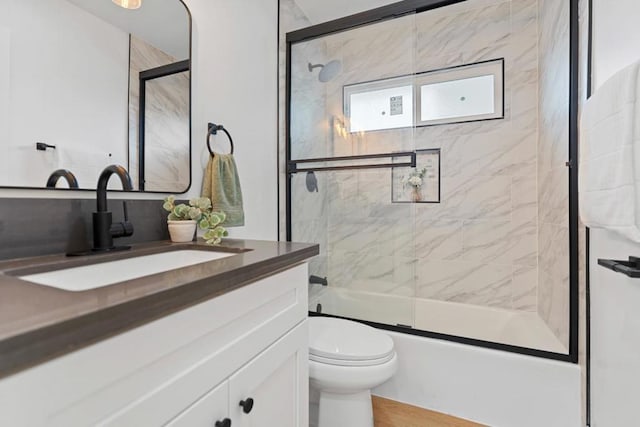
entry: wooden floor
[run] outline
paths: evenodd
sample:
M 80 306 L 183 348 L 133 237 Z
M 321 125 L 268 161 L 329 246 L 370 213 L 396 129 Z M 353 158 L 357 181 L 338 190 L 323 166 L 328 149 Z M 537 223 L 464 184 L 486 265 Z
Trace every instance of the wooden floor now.
M 374 423 L 375 427 L 483 427 L 483 425 L 458 418 L 402 403 L 374 396 L 373 395 L 372 400 L 374 416 Z

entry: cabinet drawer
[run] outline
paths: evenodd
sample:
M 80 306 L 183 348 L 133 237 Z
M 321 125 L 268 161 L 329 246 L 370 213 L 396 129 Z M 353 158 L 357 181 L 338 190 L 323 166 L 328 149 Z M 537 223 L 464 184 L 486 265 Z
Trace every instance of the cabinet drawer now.
M 215 426 L 216 421 L 221 421 L 227 418 L 229 404 L 228 395 L 228 382 L 227 380 L 212 390 L 173 420 L 167 424 L 167 427 L 211 427 Z

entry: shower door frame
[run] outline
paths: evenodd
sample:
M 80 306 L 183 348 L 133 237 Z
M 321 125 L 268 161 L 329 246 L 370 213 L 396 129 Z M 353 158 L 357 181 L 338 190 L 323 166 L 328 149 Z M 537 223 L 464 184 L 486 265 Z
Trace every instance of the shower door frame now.
M 579 254 L 578 181 L 578 127 L 579 81 L 579 0 L 570 0 L 569 54 L 570 58 L 569 103 L 569 158 L 565 165 L 569 168 L 569 178 L 567 183 L 569 191 L 569 243 L 570 247 L 569 260 L 569 353 L 559 353 L 442 333 L 337 316 L 317 313 L 309 311 L 309 315 L 342 318 L 359 322 L 381 329 L 453 342 L 577 364 L 579 349 Z M 291 198 L 292 178 L 296 171 L 296 163 L 291 157 L 290 119 L 291 115 L 291 61 L 292 45 L 298 43 L 412 14 L 416 14 L 430 10 L 466 1 L 467 0 L 406 0 L 287 33 L 286 38 L 285 132 L 286 202 L 286 241 L 292 241 L 292 203 Z M 332 158 L 317 159 L 317 161 L 328 161 Z

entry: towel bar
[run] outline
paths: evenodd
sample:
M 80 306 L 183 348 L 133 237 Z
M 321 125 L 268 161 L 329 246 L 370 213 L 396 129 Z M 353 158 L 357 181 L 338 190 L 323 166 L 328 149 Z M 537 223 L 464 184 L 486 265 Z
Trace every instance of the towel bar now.
M 206 141 L 208 150 L 213 158 L 215 155 L 212 149 L 210 143 L 210 138 L 212 135 L 216 135 L 219 130 L 223 131 L 227 136 L 230 142 L 230 148 L 231 146 L 230 154 L 234 154 L 234 145 L 233 140 L 229 132 L 225 129 L 223 125 L 217 125 L 213 123 L 208 123 L 207 139 Z
M 351 170 L 360 169 L 390 168 L 401 167 L 416 167 L 416 151 L 408 151 L 406 152 L 399 152 L 374 154 L 343 156 L 304 159 L 298 160 L 293 160 L 288 163 L 287 173 L 291 174 L 303 172 L 326 171 Z M 389 163 L 359 164 L 340 166 L 322 166 L 302 168 L 298 167 L 298 164 L 305 163 L 318 163 L 372 159 L 389 158 L 394 159 L 400 157 L 408 157 L 407 162 Z
M 610 270 L 624 274 L 632 278 L 640 278 L 640 257 L 629 256 L 629 260 L 627 261 L 620 260 L 602 259 L 598 259 L 598 264 Z

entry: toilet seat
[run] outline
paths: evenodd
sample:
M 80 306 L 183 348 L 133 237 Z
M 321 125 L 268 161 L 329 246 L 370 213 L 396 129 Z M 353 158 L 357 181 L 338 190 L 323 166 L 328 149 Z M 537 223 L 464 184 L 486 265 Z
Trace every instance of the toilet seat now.
M 393 340 L 386 334 L 366 325 L 341 319 L 325 317 L 310 317 L 309 322 L 309 359 L 319 363 L 341 366 L 372 366 L 379 365 L 389 362 L 395 355 Z
M 391 352 L 389 355 L 383 358 L 366 360 L 344 360 L 324 357 L 315 355 L 310 353 L 309 356 L 309 360 L 315 361 L 315 362 L 339 366 L 373 366 L 383 364 L 388 362 L 394 357 L 395 353 Z

